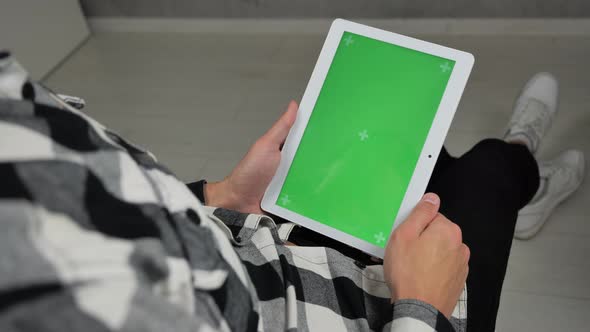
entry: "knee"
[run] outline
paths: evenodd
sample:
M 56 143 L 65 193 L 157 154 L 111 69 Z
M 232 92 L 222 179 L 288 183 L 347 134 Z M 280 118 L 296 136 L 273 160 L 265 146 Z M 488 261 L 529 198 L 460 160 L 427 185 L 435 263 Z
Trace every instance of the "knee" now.
M 489 138 L 481 141 L 474 146 L 472 150 L 476 152 L 497 154 L 498 153 L 506 153 L 506 151 L 510 150 L 513 145 L 502 140 L 493 138 Z
M 484 170 L 490 178 L 503 183 L 509 184 L 513 187 L 517 184 L 527 184 L 523 187 L 528 188 L 524 191 L 523 196 L 532 197 L 538 186 L 539 180 L 539 171 L 537 161 L 527 147 L 523 145 L 508 143 L 502 140 L 496 139 L 485 139 L 477 144 L 470 152 L 472 160 L 476 167 Z
M 497 167 L 502 168 L 502 166 L 510 167 L 511 168 L 515 166 L 514 163 L 520 164 L 524 161 L 534 161 L 534 158 L 528 149 L 528 148 L 522 145 L 508 143 L 499 139 L 484 139 L 475 145 L 469 153 L 477 156 L 477 160 L 487 163 L 493 164 Z
M 524 172 L 529 172 L 533 167 L 536 162 L 531 154 L 525 146 L 513 144 L 497 139 L 485 139 L 476 144 L 474 147 L 461 158 L 467 166 L 472 174 L 477 174 L 493 181 L 499 181 L 509 179 L 514 181 L 514 177 L 521 177 Z

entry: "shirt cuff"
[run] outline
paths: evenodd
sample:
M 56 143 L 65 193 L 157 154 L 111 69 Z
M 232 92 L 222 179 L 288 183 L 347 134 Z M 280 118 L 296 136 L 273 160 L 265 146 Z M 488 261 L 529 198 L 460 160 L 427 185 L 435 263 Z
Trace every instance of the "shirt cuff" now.
M 422 301 L 411 299 L 406 299 L 395 301 L 393 309 L 393 319 L 391 331 L 406 331 L 412 324 L 427 325 L 434 331 L 441 332 L 454 332 L 455 330 L 451 323 L 444 315 L 431 305 Z
M 201 203 L 205 204 L 204 189 L 204 185 L 208 182 L 205 180 L 201 180 L 199 181 L 186 184 L 189 189 L 201 202 Z

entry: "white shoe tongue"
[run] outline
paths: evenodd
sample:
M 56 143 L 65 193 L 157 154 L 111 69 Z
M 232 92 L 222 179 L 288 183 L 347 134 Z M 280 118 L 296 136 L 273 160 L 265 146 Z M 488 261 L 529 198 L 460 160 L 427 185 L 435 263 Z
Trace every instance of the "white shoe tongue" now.
M 529 124 L 533 126 L 536 130 L 541 131 L 546 131 L 550 125 L 552 116 L 550 111 L 547 105 L 537 99 L 532 98 L 527 100 L 527 101 L 524 105 L 519 122 L 523 125 Z
M 551 112 L 546 104 L 539 100 L 534 98 L 529 98 L 518 105 L 509 124 L 508 134 L 504 138 L 511 141 L 516 140 L 520 140 L 528 143 L 529 148 L 533 153 L 537 150 L 541 140 L 551 125 L 552 120 L 552 116 Z

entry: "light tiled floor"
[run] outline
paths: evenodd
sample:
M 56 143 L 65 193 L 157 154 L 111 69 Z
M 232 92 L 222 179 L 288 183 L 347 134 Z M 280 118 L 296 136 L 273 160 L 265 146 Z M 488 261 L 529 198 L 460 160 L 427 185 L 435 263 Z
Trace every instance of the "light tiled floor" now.
M 61 92 L 85 97 L 88 103 L 86 112 L 133 141 L 150 149 L 184 180 L 204 178 L 211 180 L 220 179 L 230 171 L 254 140 L 266 130 L 283 111 L 290 99 L 300 100 L 323 41 L 320 35 L 276 35 L 262 36 L 136 33 L 104 33 L 96 35 L 46 80 L 46 84 Z M 449 36 L 435 35 L 418 37 L 473 52 L 476 58 L 476 65 L 446 142 L 450 151 L 459 155 L 483 137 L 499 137 L 511 112 L 512 103 L 524 81 L 536 71 L 552 71 L 561 81 L 560 113 L 540 152 L 540 158 L 549 158 L 566 148 L 577 147 L 590 156 L 590 37 L 498 36 Z M 579 191 L 557 209 L 542 232 L 533 241 L 514 241 L 498 322 L 498 331 L 589 331 L 590 312 L 590 180 L 586 180 Z

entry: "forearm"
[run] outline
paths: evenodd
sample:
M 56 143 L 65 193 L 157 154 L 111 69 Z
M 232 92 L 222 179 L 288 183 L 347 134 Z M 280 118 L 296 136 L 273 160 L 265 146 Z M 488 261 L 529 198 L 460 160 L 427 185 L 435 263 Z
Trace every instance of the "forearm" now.
M 188 183 L 187 186 L 193 193 L 204 205 L 224 208 L 234 210 L 239 210 L 240 207 L 238 199 L 234 197 L 231 190 L 228 189 L 226 181 L 213 182 L 209 183 L 205 180 L 201 180 L 196 182 Z
M 204 204 L 210 206 L 218 207 L 222 207 L 227 209 L 239 211 L 240 209 L 239 199 L 235 197 L 225 181 L 206 183 L 204 186 Z

